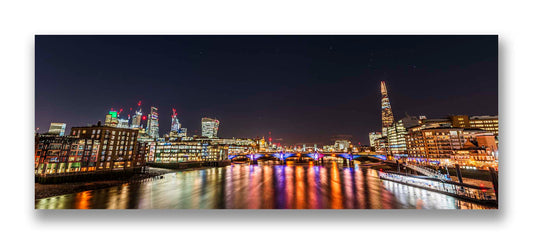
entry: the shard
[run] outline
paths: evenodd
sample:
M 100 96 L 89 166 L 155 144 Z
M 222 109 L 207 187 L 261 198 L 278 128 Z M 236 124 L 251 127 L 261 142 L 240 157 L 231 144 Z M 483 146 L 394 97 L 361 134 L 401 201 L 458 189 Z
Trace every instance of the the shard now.
M 386 86 L 385 81 L 381 81 L 381 90 L 382 98 L 381 102 L 382 108 L 382 136 L 387 136 L 387 128 L 392 126 L 394 121 L 394 119 L 389 99 Z

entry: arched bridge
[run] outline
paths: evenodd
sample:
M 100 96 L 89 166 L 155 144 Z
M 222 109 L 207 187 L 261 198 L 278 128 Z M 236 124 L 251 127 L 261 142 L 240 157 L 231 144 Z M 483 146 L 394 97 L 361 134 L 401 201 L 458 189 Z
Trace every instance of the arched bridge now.
M 357 153 L 335 152 L 313 152 L 309 153 L 289 152 L 271 152 L 269 153 L 256 153 L 242 154 L 230 155 L 229 158 L 232 161 L 241 158 L 247 158 L 254 162 L 259 159 L 270 158 L 275 158 L 279 160 L 284 161 L 290 158 L 296 158 L 300 159 L 305 158 L 309 158 L 316 161 L 321 160 L 326 157 L 335 158 L 343 158 L 349 161 L 356 160 L 357 158 L 364 157 L 374 158 L 380 160 L 386 160 L 386 156 L 377 154 L 365 153 Z

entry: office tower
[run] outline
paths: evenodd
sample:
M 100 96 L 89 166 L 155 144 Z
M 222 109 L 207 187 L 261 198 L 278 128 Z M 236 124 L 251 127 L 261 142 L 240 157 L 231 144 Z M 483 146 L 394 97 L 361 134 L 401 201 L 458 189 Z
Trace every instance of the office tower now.
M 173 113 L 171 119 L 172 117 L 171 124 L 171 132 L 178 132 L 181 126 L 177 117 L 177 114 L 175 109 L 173 107 Z
M 106 114 L 105 121 L 105 126 L 116 127 L 117 127 L 118 123 L 118 115 L 117 111 L 112 110 L 111 109 L 107 115 Z
M 140 128 L 142 116 L 142 112 L 140 111 L 136 111 L 132 118 L 132 123 L 131 127 L 134 128 Z
M 382 103 L 381 101 L 382 109 L 382 134 L 384 137 L 387 136 L 387 128 L 393 125 L 394 119 L 389 99 L 386 86 L 385 81 L 381 81 L 381 85 Z
M 347 140 L 336 140 L 334 146 L 334 147 L 336 151 L 341 151 L 346 152 L 350 148 L 351 142 Z
M 61 136 L 64 136 L 66 127 L 66 124 L 64 123 L 51 123 L 50 126 L 48 133 L 49 134 L 53 134 Z
M 131 128 L 140 128 L 141 126 L 142 116 L 141 101 L 139 101 L 138 104 L 137 110 L 136 110 L 134 115 L 133 115 L 131 124 Z
M 178 137 L 187 137 L 187 128 L 180 128 L 178 132 Z
M 118 118 L 118 121 L 117 128 L 130 128 L 129 124 L 129 120 L 127 119 L 122 119 Z
M 134 128 L 140 128 L 141 126 L 142 116 L 141 101 L 138 102 L 138 107 L 134 114 L 132 118 L 131 127 Z
M 205 117 L 203 117 L 201 122 L 202 124 L 202 136 L 210 138 L 216 138 L 219 126 L 219 122 L 218 120 Z
M 371 147 L 375 147 L 377 146 L 376 144 L 376 140 L 382 137 L 382 133 L 380 132 L 370 132 L 369 135 L 369 139 L 370 145 Z
M 159 138 L 159 130 L 158 113 L 158 109 L 155 107 L 151 107 L 151 112 L 148 117 L 147 134 L 151 136 L 153 138 Z
M 178 120 L 176 111 L 173 107 L 173 112 L 171 118 L 171 129 L 169 135 L 170 140 L 175 140 L 180 137 L 180 131 L 181 125 Z
M 199 143 L 195 141 L 171 141 L 169 142 L 152 142 L 153 150 L 146 150 L 148 155 L 147 158 L 152 159 L 156 163 L 173 163 L 188 162 L 192 161 L 196 162 L 201 161 L 207 161 L 228 160 L 228 145 L 221 145 L 217 143 Z
M 391 156 L 403 158 L 407 157 L 407 150 L 406 139 L 407 131 L 404 124 L 404 119 L 403 119 L 396 122 L 391 126 L 387 128 L 387 141 L 388 151 Z M 405 118 L 406 122 L 409 118 Z
M 388 153 L 386 152 L 387 148 L 387 137 L 382 137 L 375 139 L 374 144 L 374 149 L 376 153 L 384 154 Z

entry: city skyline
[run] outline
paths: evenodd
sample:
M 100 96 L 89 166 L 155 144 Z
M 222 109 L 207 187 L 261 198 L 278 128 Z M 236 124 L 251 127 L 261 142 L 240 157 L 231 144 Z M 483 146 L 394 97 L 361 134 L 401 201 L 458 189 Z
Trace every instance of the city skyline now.
M 59 208 L 264 208 L 393 209 L 397 208 L 476 209 L 494 209 L 498 207 L 499 125 L 497 102 L 497 64 L 490 46 L 498 41 L 491 36 L 361 36 L 210 36 L 133 36 L 126 39 L 122 36 L 87 36 L 47 37 L 42 38 L 60 38 L 46 48 L 37 48 L 36 60 L 40 60 L 36 83 L 48 82 L 35 90 L 44 93 L 61 93 L 42 105 L 57 104 L 58 108 L 51 112 L 40 108 L 36 109 L 64 123 L 50 123 L 50 133 L 35 133 L 35 186 L 59 183 L 56 193 L 36 187 L 36 209 Z M 118 185 L 126 180 L 128 188 L 118 190 L 126 196 L 130 188 L 136 192 L 116 206 L 104 198 L 76 197 L 72 204 L 56 203 L 46 196 L 62 193 L 75 194 L 69 184 L 80 180 L 80 190 L 88 189 L 90 182 L 105 188 L 104 182 L 111 179 Z M 71 119 L 88 121 L 84 127 L 71 123 L 71 133 L 64 132 L 70 113 L 79 116 Z M 411 188 L 399 188 L 399 184 L 427 191 L 414 200 L 405 201 L 405 196 L 415 196 Z M 136 183 L 151 187 L 148 195 L 135 189 Z M 104 114 L 92 114 L 104 104 L 111 104 Z M 68 80 L 87 79 L 87 82 L 63 83 L 68 75 Z M 384 197 L 376 202 L 370 191 Z M 200 185 L 216 186 L 198 190 Z M 245 199 L 234 201 L 234 195 Z M 254 189 L 244 193 L 238 189 Z M 197 174 L 184 176 L 185 171 Z M 108 200 L 115 197 L 106 193 Z M 37 106 L 42 98 L 36 97 Z M 105 114 L 104 124 L 100 118 Z
M 36 125 L 42 133 L 52 122 L 67 123 L 67 131 L 74 126 L 84 126 L 102 120 L 111 107 L 135 112 L 137 100 L 143 100 L 143 115 L 153 106 L 159 109 L 159 130 L 161 136 L 170 132 L 172 109 L 176 107 L 181 126 L 190 128 L 191 134 L 201 134 L 201 117 L 217 118 L 222 122 L 219 137 L 249 137 L 266 136 L 272 131 L 273 138 L 285 144 L 308 143 L 329 144 L 331 136 L 342 134 L 352 135 L 354 143 L 368 144 L 368 131 L 380 131 L 380 98 L 379 87 L 382 80 L 386 82 L 391 104 L 398 120 L 406 114 L 442 117 L 452 114 L 483 115 L 497 115 L 497 36 L 36 36 Z M 201 72 L 203 68 L 213 72 Z

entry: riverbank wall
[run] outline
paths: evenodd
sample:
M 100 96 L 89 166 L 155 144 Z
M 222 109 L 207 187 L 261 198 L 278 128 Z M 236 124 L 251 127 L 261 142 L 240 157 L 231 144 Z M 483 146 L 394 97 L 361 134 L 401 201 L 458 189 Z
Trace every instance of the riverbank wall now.
M 148 163 L 146 164 L 150 167 L 158 168 L 171 169 L 190 169 L 208 167 L 223 167 L 227 166 L 231 164 L 231 161 L 227 160 L 222 160 L 224 161 L 197 161 L 191 162 L 169 163 Z
M 92 171 L 88 172 L 77 172 L 65 173 L 53 174 L 35 175 L 35 183 L 46 184 L 55 184 L 73 182 L 86 182 L 93 181 L 116 180 L 121 180 L 130 178 L 137 174 L 142 174 L 147 170 L 143 166 L 138 168 L 135 168 L 120 170 Z

